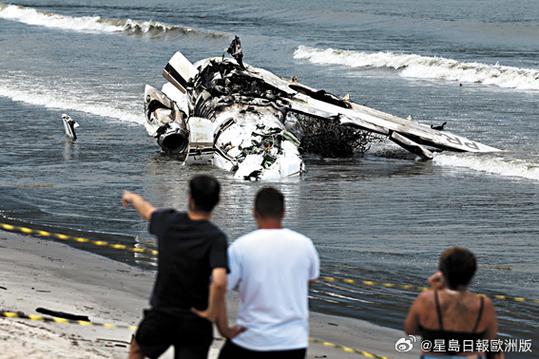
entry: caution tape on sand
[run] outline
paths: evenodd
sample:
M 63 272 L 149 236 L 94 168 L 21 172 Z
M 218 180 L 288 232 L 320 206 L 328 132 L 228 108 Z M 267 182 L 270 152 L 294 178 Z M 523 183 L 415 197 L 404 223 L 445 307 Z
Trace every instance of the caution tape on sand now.
M 382 359 L 390 359 L 386 356 L 382 356 L 366 351 L 355 348 L 349 347 L 331 342 L 324 340 L 310 337 L 309 341 L 314 343 L 321 344 L 326 347 L 330 347 L 333 348 L 338 349 L 344 352 L 354 354 L 358 354 L 367 358 Z
M 132 253 L 145 253 L 153 256 L 157 256 L 158 252 L 157 250 L 148 248 L 131 246 L 119 243 L 112 243 L 102 240 L 96 240 L 78 236 L 73 236 L 60 233 L 55 233 L 43 230 L 34 229 L 23 226 L 18 226 L 5 223 L 0 223 L 0 229 L 7 231 L 19 233 L 26 235 L 30 235 L 43 238 L 48 238 L 63 241 L 68 241 L 83 244 L 87 244 L 103 248 L 108 248 L 120 251 L 126 251 Z
M 0 310 L 0 317 L 12 319 L 21 319 L 35 321 L 39 321 L 48 323 L 65 324 L 84 326 L 93 326 L 108 329 L 127 329 L 134 332 L 138 326 L 107 323 L 102 323 L 90 321 L 74 320 L 57 317 L 52 317 L 33 314 L 29 314 L 19 311 L 14 311 Z M 360 349 L 349 347 L 320 339 L 311 337 L 309 340 L 310 342 L 323 345 L 323 346 L 337 349 L 347 353 L 358 354 L 368 358 L 383 359 L 390 359 L 385 356 L 380 356 Z
M 29 235 L 41 238 L 46 238 L 72 242 L 82 244 L 92 245 L 97 247 L 106 248 L 133 253 L 147 254 L 151 256 L 157 256 L 159 252 L 155 249 L 131 246 L 119 243 L 112 243 L 108 241 L 91 239 L 79 236 L 74 236 L 61 233 L 56 233 L 38 229 L 33 229 L 26 226 L 19 226 L 0 222 L 0 229 L 11 232 L 15 232 L 25 235 Z M 411 284 L 407 284 L 386 282 L 362 279 L 348 278 L 340 278 L 332 276 L 322 276 L 320 280 L 327 283 L 342 283 L 350 285 L 358 285 L 368 287 L 383 287 L 389 289 L 399 289 L 420 292 L 428 289 L 428 287 Z M 512 296 L 500 294 L 495 294 L 490 297 L 500 301 L 509 301 L 519 303 L 530 303 L 539 304 L 539 299 L 533 299 L 517 296 Z
M 36 314 L 27 314 L 23 312 L 17 311 L 12 311 L 0 310 L 0 317 L 15 319 L 23 319 L 35 321 L 40 321 L 49 323 L 66 324 L 85 326 L 91 326 L 102 327 L 108 329 L 126 329 L 134 331 L 138 328 L 136 326 L 107 323 L 104 323 L 89 321 L 68 319 L 57 317 L 44 316 Z

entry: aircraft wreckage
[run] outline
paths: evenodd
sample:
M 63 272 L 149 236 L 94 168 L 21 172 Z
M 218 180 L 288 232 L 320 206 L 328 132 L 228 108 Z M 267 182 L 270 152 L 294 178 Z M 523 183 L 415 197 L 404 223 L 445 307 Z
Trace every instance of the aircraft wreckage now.
M 163 151 L 176 156 L 187 163 L 197 162 L 209 163 L 233 173 L 236 178 L 251 180 L 268 180 L 300 175 L 304 170 L 303 153 L 311 153 L 326 157 L 348 157 L 366 151 L 373 136 L 385 136 L 395 143 L 425 160 L 433 159 L 433 152 L 446 151 L 469 152 L 492 152 L 500 150 L 463 137 L 403 118 L 398 117 L 342 99 L 323 90 L 314 89 L 300 83 L 295 79 L 285 80 L 266 70 L 243 64 L 240 41 L 236 38 L 227 51 L 235 58 L 216 57 L 201 60 L 193 64 L 178 51 L 174 54 L 162 72 L 167 81 L 160 90 L 146 84 L 145 91 L 145 126 L 149 135 L 155 138 Z

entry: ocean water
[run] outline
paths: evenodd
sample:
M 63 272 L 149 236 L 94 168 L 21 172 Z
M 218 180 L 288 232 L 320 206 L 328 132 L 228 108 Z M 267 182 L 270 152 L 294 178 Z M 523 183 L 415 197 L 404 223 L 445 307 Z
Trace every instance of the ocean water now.
M 229 1 L 115 1 L 37 0 L 0 3 L 0 214 L 8 219 L 65 230 L 75 230 L 117 237 L 118 241 L 153 244 L 144 224 L 133 212 L 118 205 L 122 189 L 137 190 L 157 206 L 185 207 L 187 181 L 194 173 L 209 172 L 222 179 L 225 194 L 214 218 L 232 239 L 254 228 L 251 212 L 253 196 L 263 183 L 236 182 L 228 173 L 206 166 L 188 167 L 162 154 L 143 128 L 143 85 L 162 85 L 161 70 L 175 51 L 180 50 L 192 61 L 221 54 L 235 34 L 241 36 L 246 62 L 286 77 L 297 75 L 302 83 L 341 95 L 349 93 L 353 101 L 428 124 L 446 122 L 449 130 L 504 150 L 494 154 L 439 153 L 431 162 L 417 162 L 413 156 L 386 142 L 376 143 L 365 156 L 348 159 L 323 159 L 311 156 L 306 159 L 307 172 L 302 179 L 273 183 L 287 195 L 287 225 L 312 237 L 321 255 L 323 273 L 343 277 L 421 285 L 436 268 L 438 255 L 449 245 L 467 246 L 477 254 L 480 267 L 472 288 L 484 293 L 539 298 L 539 200 L 539 2 L 530 0 L 500 1 L 383 0 L 379 1 L 275 1 L 271 2 Z M 368 320 L 399 329 L 415 293 L 395 289 L 319 284 L 313 293 L 312 305 L 315 310 Z M 496 301 L 502 335 L 539 340 L 537 332 L 539 309 L 538 304 Z M 78 142 L 65 141 L 60 115 L 66 111 L 80 124 Z M 114 259 L 129 261 L 125 256 L 107 252 Z M 148 265 L 149 259 L 137 258 L 141 265 Z

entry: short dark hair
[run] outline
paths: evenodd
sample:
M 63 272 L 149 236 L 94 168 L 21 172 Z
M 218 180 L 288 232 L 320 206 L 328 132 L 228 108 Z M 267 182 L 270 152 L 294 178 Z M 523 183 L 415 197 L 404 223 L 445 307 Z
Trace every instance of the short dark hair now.
M 439 261 L 439 269 L 442 273 L 450 289 L 456 289 L 460 286 L 467 286 L 471 281 L 477 269 L 477 264 L 475 255 L 469 249 L 458 247 L 450 247 L 441 254 Z
M 192 177 L 189 183 L 189 193 L 193 201 L 194 210 L 204 212 L 211 212 L 218 203 L 220 198 L 220 184 L 215 177 L 208 175 L 197 175 Z
M 255 211 L 260 217 L 267 218 L 280 218 L 284 215 L 285 203 L 283 194 L 275 188 L 271 187 L 264 187 L 257 192 L 255 199 Z

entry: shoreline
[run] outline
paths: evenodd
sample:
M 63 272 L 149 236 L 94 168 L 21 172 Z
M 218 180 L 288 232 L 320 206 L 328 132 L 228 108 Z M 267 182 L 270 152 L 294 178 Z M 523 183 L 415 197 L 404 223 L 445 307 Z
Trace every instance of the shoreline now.
M 0 271 L 3 275 L 0 281 L 0 296 L 0 309 L 34 314 L 37 307 L 89 316 L 91 321 L 124 325 L 137 325 L 142 315 L 142 310 L 147 307 L 155 272 L 138 268 L 92 253 L 76 249 L 65 244 L 1 231 L 0 236 Z M 103 327 L 60 324 L 26 320 L 0 318 L 0 351 L 10 358 L 44 358 L 54 354 L 58 358 L 127 358 L 128 343 L 133 332 L 120 328 L 108 329 Z M 328 343 L 310 342 L 307 358 L 354 358 L 363 357 L 358 353 L 348 353 L 341 349 L 332 347 L 331 343 L 364 351 L 381 356 L 405 358 L 417 358 L 417 353 L 395 353 L 394 342 L 405 334 L 401 332 L 360 320 L 317 313 L 310 311 L 311 337 Z M 215 358 L 223 340 L 214 340 L 209 358 Z M 228 301 L 232 308 L 238 304 L 233 295 L 229 295 Z M 163 358 L 170 358 L 170 349 Z M 230 318 L 234 318 L 233 309 Z

